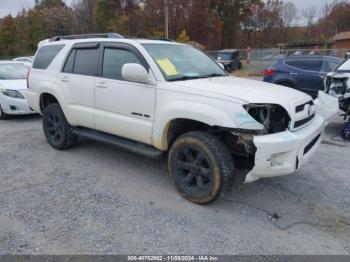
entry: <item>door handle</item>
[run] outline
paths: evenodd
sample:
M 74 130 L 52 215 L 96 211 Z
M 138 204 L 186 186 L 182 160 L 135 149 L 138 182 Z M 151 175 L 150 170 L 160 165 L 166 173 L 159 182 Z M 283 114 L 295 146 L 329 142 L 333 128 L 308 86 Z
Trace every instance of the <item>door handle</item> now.
M 64 77 L 60 79 L 61 82 L 68 83 L 69 82 L 69 78 L 68 77 Z
M 105 82 L 99 82 L 97 85 L 97 87 L 102 89 L 106 89 L 107 87 Z
M 290 76 L 291 75 L 297 76 L 299 74 L 292 72 L 290 72 Z

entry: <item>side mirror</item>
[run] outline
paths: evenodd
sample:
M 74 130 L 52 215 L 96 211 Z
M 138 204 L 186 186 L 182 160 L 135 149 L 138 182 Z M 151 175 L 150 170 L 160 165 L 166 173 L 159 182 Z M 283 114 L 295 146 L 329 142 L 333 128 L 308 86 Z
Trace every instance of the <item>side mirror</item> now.
M 225 68 L 224 64 L 219 62 L 218 64 L 224 71 L 225 69 Z
M 122 68 L 122 77 L 127 81 L 140 83 L 145 84 L 149 84 L 148 73 L 146 70 L 142 65 L 134 63 L 127 63 L 129 64 L 125 64 Z

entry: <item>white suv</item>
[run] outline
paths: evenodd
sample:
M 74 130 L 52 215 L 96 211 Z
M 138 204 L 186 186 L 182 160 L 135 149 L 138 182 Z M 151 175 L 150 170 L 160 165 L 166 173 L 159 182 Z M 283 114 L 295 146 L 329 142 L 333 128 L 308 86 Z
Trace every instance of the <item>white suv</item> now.
M 261 178 L 286 175 L 295 171 L 311 157 L 320 143 L 326 121 L 339 110 L 337 103 L 322 94 L 322 101 L 313 101 L 311 97 L 296 90 L 266 83 L 229 76 L 218 64 L 202 52 L 190 46 L 168 41 L 142 40 L 118 38 L 94 38 L 79 36 L 79 39 L 57 37 L 41 45 L 37 52 L 29 77 L 27 97 L 31 107 L 43 115 L 43 125 L 45 136 L 52 147 L 61 150 L 74 146 L 80 136 L 108 143 L 148 156 L 157 158 L 167 154 L 169 171 L 178 191 L 187 199 L 198 204 L 208 204 L 230 189 L 236 167 L 247 166 L 250 170 L 244 181 L 252 182 Z M 318 104 L 326 107 L 325 113 L 319 113 Z

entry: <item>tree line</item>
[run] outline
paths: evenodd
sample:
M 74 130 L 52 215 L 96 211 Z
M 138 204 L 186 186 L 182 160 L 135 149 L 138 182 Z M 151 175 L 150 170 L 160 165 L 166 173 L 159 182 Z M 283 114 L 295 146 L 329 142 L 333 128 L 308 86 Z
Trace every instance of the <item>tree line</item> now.
M 15 17 L 8 15 L 0 20 L 0 56 L 28 55 L 34 53 L 39 41 L 58 35 L 104 32 L 117 32 L 127 37 L 142 38 L 163 38 L 165 30 L 164 20 L 165 14 L 165 2 L 167 2 L 169 17 L 169 38 L 182 42 L 193 42 L 208 50 L 215 50 L 223 48 L 270 47 L 275 47 L 277 43 L 284 43 L 292 41 L 329 39 L 337 32 L 350 31 L 350 4 L 345 0 L 335 0 L 322 6 L 317 6 L 298 11 L 292 1 L 270 0 L 266 1 L 258 0 L 127 0 L 76 0 L 72 6 L 67 6 L 63 0 L 35 0 L 35 6 L 30 9 L 24 9 Z

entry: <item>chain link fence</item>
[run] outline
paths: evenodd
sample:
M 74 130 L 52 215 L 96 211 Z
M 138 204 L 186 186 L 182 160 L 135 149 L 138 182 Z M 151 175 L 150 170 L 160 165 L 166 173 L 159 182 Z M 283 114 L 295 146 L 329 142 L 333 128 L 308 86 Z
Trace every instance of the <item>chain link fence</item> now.
M 272 64 L 279 59 L 295 55 L 321 55 L 334 56 L 340 58 L 345 58 L 347 51 L 346 49 L 284 49 L 274 48 L 272 49 L 256 49 L 251 52 L 249 62 L 248 61 L 248 51 L 245 49 L 238 49 L 242 63 L 242 69 L 237 71 L 233 72 L 234 75 L 243 76 L 259 76 L 263 75 L 263 71 Z M 207 54 L 216 60 L 218 56 L 218 51 L 207 51 Z

